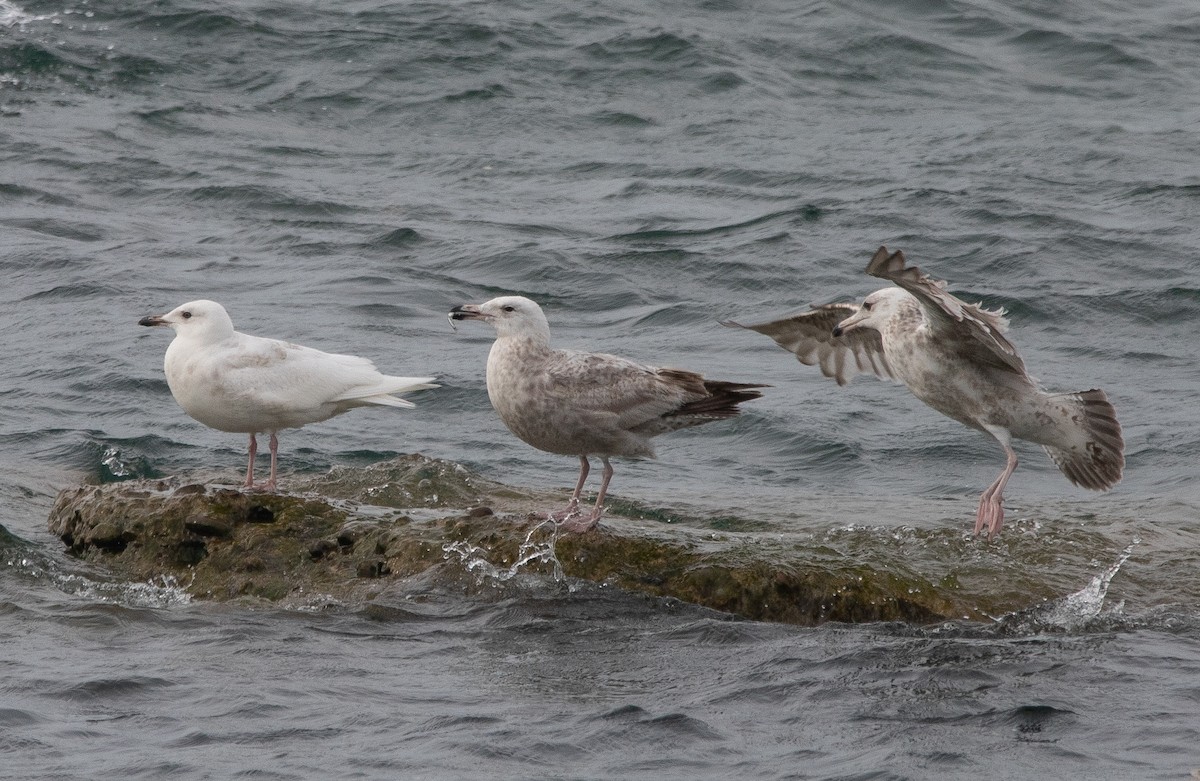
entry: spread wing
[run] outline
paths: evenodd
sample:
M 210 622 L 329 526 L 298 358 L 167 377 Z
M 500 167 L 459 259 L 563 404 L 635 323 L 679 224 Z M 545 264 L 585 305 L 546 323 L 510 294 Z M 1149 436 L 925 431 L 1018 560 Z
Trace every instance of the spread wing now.
M 968 336 L 985 349 L 982 355 L 978 349 L 972 350 L 974 359 L 982 359 L 997 368 L 1025 374 L 1025 367 L 1013 344 L 1004 335 L 1008 324 L 1002 309 L 987 310 L 978 305 L 965 303 L 946 291 L 946 281 L 932 279 L 913 266 L 907 266 L 905 257 L 901 251 L 890 253 L 881 245 L 866 268 L 868 274 L 892 282 L 917 298 L 931 327 L 951 338 L 958 339 Z
M 845 303 L 833 303 L 817 307 L 810 311 L 778 320 L 755 325 L 745 325 L 732 321 L 721 322 L 728 327 L 739 327 L 758 332 L 770 337 L 783 348 L 793 353 L 802 364 L 819 366 L 824 376 L 834 378 L 839 385 L 844 385 L 858 373 L 872 372 L 881 378 L 895 380 L 894 375 L 884 356 L 880 333 L 873 329 L 858 329 L 837 337 L 832 334 L 835 325 L 859 310 L 856 305 Z

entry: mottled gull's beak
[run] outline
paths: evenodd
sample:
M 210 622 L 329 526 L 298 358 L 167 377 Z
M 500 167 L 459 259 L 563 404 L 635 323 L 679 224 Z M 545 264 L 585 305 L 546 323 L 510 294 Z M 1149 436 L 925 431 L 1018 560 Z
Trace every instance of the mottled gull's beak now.
M 168 325 L 167 321 L 162 316 L 154 315 L 141 318 L 138 322 L 139 325 L 144 326 L 159 326 Z

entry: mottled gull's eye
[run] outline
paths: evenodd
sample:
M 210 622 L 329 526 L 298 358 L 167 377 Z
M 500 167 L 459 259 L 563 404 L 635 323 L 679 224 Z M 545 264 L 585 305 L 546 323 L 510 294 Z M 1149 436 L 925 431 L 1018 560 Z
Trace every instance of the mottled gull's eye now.
M 872 303 L 867 301 L 864 301 L 862 308 L 867 311 L 870 311 L 872 307 Z
M 192 317 L 192 313 L 189 311 L 183 311 L 185 312 L 181 313 L 182 318 L 186 319 L 190 319 Z
M 508 312 L 513 312 L 515 311 L 515 307 L 511 305 L 507 305 L 503 307 L 502 306 L 503 311 Z

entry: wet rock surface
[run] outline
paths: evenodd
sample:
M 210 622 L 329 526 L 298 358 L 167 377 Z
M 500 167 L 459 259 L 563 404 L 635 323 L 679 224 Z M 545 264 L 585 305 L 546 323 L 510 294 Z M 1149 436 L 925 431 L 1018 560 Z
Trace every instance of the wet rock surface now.
M 357 604 L 404 580 L 436 569 L 469 587 L 483 576 L 467 562 L 484 558 L 495 571 L 523 560 L 522 570 L 584 579 L 657 596 L 670 597 L 754 619 L 804 624 L 832 621 L 897 621 L 928 623 L 954 618 L 983 618 L 986 610 L 1003 608 L 971 594 L 951 565 L 915 571 L 898 549 L 863 555 L 851 546 L 831 547 L 831 539 L 772 531 L 759 521 L 718 518 L 699 526 L 664 522 L 662 511 L 637 512 L 632 506 L 619 509 L 633 518 L 612 516 L 591 534 L 561 534 L 535 510 L 558 506 L 562 498 L 525 492 L 483 479 L 458 464 L 412 455 L 360 469 L 337 468 L 328 475 L 291 485 L 287 493 L 267 494 L 178 479 L 133 481 L 63 490 L 52 509 L 48 526 L 77 558 L 105 566 L 120 577 L 138 581 L 169 575 L 195 597 L 217 600 L 246 599 L 299 602 L 318 594 L 342 603 Z M 962 537 L 956 531 L 946 536 L 943 546 Z

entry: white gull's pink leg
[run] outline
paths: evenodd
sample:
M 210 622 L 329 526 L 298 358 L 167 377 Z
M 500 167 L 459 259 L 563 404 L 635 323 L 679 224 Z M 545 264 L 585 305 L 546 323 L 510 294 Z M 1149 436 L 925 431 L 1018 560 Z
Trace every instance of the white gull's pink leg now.
M 244 488 L 253 488 L 253 479 L 255 460 L 257 450 L 256 433 L 250 433 L 249 438 L 249 452 L 247 472 Z
M 276 487 L 276 477 L 277 459 L 278 441 L 275 432 L 271 432 L 269 441 L 270 451 L 270 476 L 268 482 L 264 485 L 265 490 L 274 491 Z

